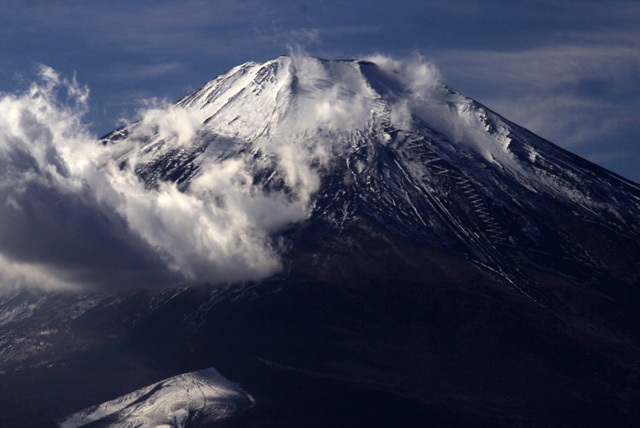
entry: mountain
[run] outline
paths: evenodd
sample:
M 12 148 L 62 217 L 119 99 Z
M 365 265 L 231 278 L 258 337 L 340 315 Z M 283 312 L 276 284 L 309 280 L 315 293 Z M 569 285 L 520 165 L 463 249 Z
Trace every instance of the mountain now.
M 180 286 L 74 293 L 19 289 L 0 298 L 0 421 L 7 426 L 40 426 L 102 414 L 115 403 L 135 403 L 135 415 L 162 414 L 155 422 L 176 426 L 400 426 L 493 427 L 637 426 L 640 421 L 640 211 L 640 187 L 541 138 L 439 82 L 437 74 L 429 65 L 375 58 L 365 61 L 330 61 L 314 58 L 280 57 L 262 64 L 248 63 L 234 68 L 169 107 L 158 109 L 100 139 L 96 164 L 122 186 L 125 220 L 183 278 Z M 238 383 L 244 410 L 215 421 L 199 418 L 192 406 L 180 407 L 179 421 L 158 410 L 154 387 L 174 382 L 177 376 L 213 367 L 222 374 L 210 385 Z M 95 426 L 135 423 L 114 415 Z M 124 174 L 132 175 L 144 186 L 130 187 Z M 141 215 L 151 208 L 161 216 Z

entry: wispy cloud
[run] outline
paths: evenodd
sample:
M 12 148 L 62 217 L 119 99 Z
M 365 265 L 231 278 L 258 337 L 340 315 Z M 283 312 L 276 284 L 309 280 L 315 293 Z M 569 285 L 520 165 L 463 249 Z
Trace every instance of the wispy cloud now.
M 604 138 L 615 138 L 618 133 L 634 123 L 640 103 L 634 103 L 630 105 L 619 105 L 603 103 L 572 94 L 555 94 L 541 93 L 539 94 L 496 94 L 496 98 L 490 98 L 485 101 L 490 107 L 511 120 L 562 146 L 570 148 L 585 145 Z
M 19 18 L 28 20 L 42 27 L 81 32 L 85 37 L 109 40 L 131 50 L 150 52 L 201 49 L 213 41 L 202 37 L 202 30 L 214 26 L 221 30 L 248 23 L 260 8 L 259 2 L 253 1 L 234 2 L 230 1 L 188 0 L 179 2 L 162 1 L 152 2 L 132 2 L 120 7 L 100 2 L 80 5 L 72 2 L 47 2 L 37 3 L 31 7 L 12 6 L 12 12 Z
M 619 45 L 565 45 L 536 48 L 518 51 L 506 51 L 461 50 L 451 51 L 440 57 L 440 63 L 450 69 L 450 73 L 471 78 L 492 82 L 499 81 L 504 85 L 515 87 L 545 87 L 576 83 L 588 79 L 601 79 L 618 84 L 640 71 L 640 49 L 633 43 L 627 46 Z
M 608 135 L 612 135 L 637 121 L 637 113 L 640 109 L 640 102 L 637 97 L 628 97 L 629 91 L 640 92 L 640 32 L 633 29 L 606 31 L 601 34 L 574 32 L 566 44 L 539 46 L 527 49 L 503 51 L 491 50 L 453 50 L 445 52 L 438 56 L 438 64 L 452 80 L 464 81 L 479 89 L 477 96 L 484 102 L 510 119 L 564 146 L 575 146 L 589 143 Z
M 35 2 L 30 5 L 7 4 L 12 14 L 37 26 L 62 31 L 81 33 L 86 37 L 110 41 L 120 48 L 136 52 L 172 54 L 179 56 L 188 53 L 203 55 L 227 53 L 232 50 L 253 50 L 265 45 L 283 48 L 288 44 L 295 43 L 307 45 L 321 42 L 321 38 L 332 38 L 375 33 L 381 30 L 380 25 L 355 23 L 351 24 L 320 25 L 308 14 L 308 8 L 294 8 L 272 1 L 189 0 L 178 2 L 162 0 L 153 2 L 133 2 L 121 7 L 99 2 L 81 5 L 73 2 Z
M 621 158 L 627 155 L 623 152 L 600 152 L 592 154 L 586 156 L 586 158 L 593 162 L 597 163 L 601 163 Z
M 453 13 L 458 15 L 463 14 L 476 14 L 480 12 L 482 7 L 479 3 L 469 0 L 432 0 L 427 2 L 423 1 L 415 2 L 415 7 L 449 13 Z
M 384 26 L 379 24 L 367 24 L 365 25 L 339 25 L 330 27 L 318 28 L 316 30 L 322 37 L 337 37 L 357 35 L 369 35 L 381 32 L 384 28 Z
M 134 80 L 151 78 L 173 74 L 185 71 L 188 67 L 187 64 L 180 62 L 167 62 L 169 63 L 134 65 L 123 65 L 117 66 L 103 73 L 102 76 L 106 78 L 112 78 L 121 81 L 124 79 L 129 79 Z

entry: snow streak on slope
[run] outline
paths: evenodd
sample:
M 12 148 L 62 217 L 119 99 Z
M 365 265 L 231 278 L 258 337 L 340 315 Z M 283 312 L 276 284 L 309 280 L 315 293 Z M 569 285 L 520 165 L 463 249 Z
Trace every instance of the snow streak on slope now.
M 214 368 L 183 374 L 156 383 L 110 401 L 83 410 L 72 415 L 60 424 L 60 428 L 76 428 L 91 424 L 96 427 L 126 428 L 163 427 L 184 428 L 196 421 L 200 423 L 210 423 L 229 417 L 238 412 L 253 406 L 253 398 L 236 385 L 222 376 Z

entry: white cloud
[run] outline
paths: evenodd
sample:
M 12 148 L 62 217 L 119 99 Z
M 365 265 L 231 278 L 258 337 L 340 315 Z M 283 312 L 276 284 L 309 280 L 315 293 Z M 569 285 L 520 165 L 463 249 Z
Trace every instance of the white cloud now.
M 22 7 L 18 5 L 10 5 L 13 13 L 45 27 L 72 29 L 90 37 L 96 36 L 107 39 L 136 51 L 156 52 L 170 50 L 174 52 L 194 47 L 200 50 L 212 41 L 202 38 L 198 30 L 211 26 L 223 26 L 231 24 L 247 23 L 260 7 L 260 3 L 255 1 L 232 1 L 186 0 L 181 2 L 157 1 L 150 3 L 131 3 L 115 7 L 111 4 L 92 3 L 79 6 L 69 2 L 43 2 L 32 7 Z
M 609 138 L 617 132 L 626 129 L 635 123 L 635 113 L 640 107 L 638 102 L 634 108 L 601 102 L 570 94 L 538 94 L 534 93 L 506 98 L 489 100 L 490 107 L 511 120 L 565 147 L 577 147 L 604 138 Z
M 258 279 L 276 272 L 280 267 L 278 248 L 270 235 L 291 222 L 305 218 L 307 205 L 278 194 L 267 194 L 253 184 L 245 162 L 236 159 L 208 165 L 204 174 L 194 181 L 192 191 L 182 193 L 173 183 L 164 183 L 153 189 L 147 189 L 131 168 L 122 169 L 109 160 L 116 148 L 100 146 L 81 120 L 86 110 L 87 90 L 71 80 L 61 78 L 51 69 L 42 67 L 40 80 L 25 93 L 17 95 L 5 94 L 0 97 L 0 273 L 0 286 L 27 285 L 48 288 L 103 288 L 163 285 L 185 280 L 218 283 Z M 197 137 L 201 123 L 184 109 L 170 107 L 166 109 L 149 108 L 135 127 L 132 137 L 133 161 L 144 153 L 143 141 L 166 141 L 169 146 L 178 147 Z M 62 91 L 72 99 L 66 103 L 59 102 Z
M 616 32 L 565 34 L 566 44 L 511 51 L 477 51 L 461 50 L 444 52 L 438 55 L 438 63 L 452 79 L 456 79 L 477 90 L 478 94 L 473 94 L 500 114 L 565 147 L 581 145 L 593 142 L 610 135 L 617 130 L 625 129 L 637 121 L 636 113 L 640 108 L 640 102 L 634 97 L 623 96 L 630 90 L 639 86 L 640 64 L 640 34 L 636 31 L 620 30 Z
M 102 74 L 106 78 L 117 80 L 121 82 L 124 80 L 132 80 L 154 78 L 160 76 L 176 74 L 184 71 L 188 68 L 186 64 L 179 62 L 165 62 L 167 63 L 148 64 L 137 66 L 129 66 L 125 67 L 121 66 L 115 67 Z

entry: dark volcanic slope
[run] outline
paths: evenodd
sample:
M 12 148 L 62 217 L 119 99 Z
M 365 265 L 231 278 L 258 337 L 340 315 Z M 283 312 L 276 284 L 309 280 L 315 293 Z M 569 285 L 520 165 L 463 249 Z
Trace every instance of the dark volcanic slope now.
M 242 164 L 252 191 L 279 197 L 305 214 L 273 231 L 284 245 L 283 272 L 265 279 L 221 288 L 201 286 L 165 290 L 75 295 L 22 291 L 0 299 L 0 422 L 6 426 L 44 426 L 89 406 L 103 403 L 177 374 L 213 367 L 256 399 L 254 406 L 214 425 L 240 427 L 412 426 L 473 427 L 634 427 L 640 425 L 640 187 L 563 150 L 438 83 L 420 80 L 399 64 L 280 58 L 264 64 L 246 64 L 227 72 L 177 104 L 202 124 L 187 143 L 168 137 L 142 120 L 104 138 L 105 161 L 133 169 L 151 190 L 172 182 L 185 194 L 216 198 L 201 191 L 204 179 L 231 160 Z M 186 419 L 185 426 L 209 426 L 195 412 Z

